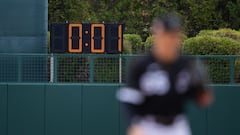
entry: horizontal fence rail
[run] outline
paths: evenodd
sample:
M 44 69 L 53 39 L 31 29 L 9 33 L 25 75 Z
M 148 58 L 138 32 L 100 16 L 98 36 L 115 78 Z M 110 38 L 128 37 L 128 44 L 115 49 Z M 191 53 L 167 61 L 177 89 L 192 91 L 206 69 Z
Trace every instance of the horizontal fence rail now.
M 57 82 L 66 83 L 125 83 L 128 75 L 128 68 L 132 61 L 143 56 L 143 55 L 102 54 L 101 54 L 0 54 L 0 82 L 46 82 L 53 83 Z M 213 84 L 233 84 L 240 83 L 240 56 L 230 55 L 200 55 L 195 56 L 190 56 L 202 61 L 207 65 L 209 71 L 209 75 L 211 80 Z

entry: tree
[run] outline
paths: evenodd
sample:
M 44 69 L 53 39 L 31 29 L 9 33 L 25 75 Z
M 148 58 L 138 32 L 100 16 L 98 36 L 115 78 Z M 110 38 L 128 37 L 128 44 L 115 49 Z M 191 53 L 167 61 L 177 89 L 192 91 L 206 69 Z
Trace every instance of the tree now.
M 48 20 L 49 24 L 53 22 L 67 22 L 65 21 L 74 22 L 92 22 L 97 20 L 96 16 L 94 11 L 89 3 L 83 0 L 49 0 L 49 10 L 48 14 L 49 18 Z
M 229 1 L 227 5 L 227 8 L 229 12 L 229 27 L 233 28 L 234 29 L 240 29 L 240 17 L 239 19 L 240 13 L 240 0 L 235 0 L 233 1 Z
M 151 22 L 154 18 L 160 14 L 165 13 L 170 11 L 175 12 L 181 15 L 185 23 L 185 29 L 187 36 L 191 37 L 196 35 L 200 30 L 205 29 L 216 29 L 226 27 L 237 29 L 240 29 L 240 0 L 173 0 L 86 0 L 49 0 L 49 24 L 52 22 L 63 22 L 67 21 L 72 22 L 121 22 L 125 24 L 125 33 L 138 34 L 142 37 L 144 41 L 149 35 L 149 29 Z

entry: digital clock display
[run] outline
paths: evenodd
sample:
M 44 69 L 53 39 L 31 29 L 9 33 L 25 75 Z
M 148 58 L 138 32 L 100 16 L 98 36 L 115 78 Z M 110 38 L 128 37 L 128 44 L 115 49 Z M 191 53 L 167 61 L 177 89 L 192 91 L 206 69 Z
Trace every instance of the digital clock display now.
M 64 23 L 52 23 L 50 29 L 50 52 L 53 53 L 110 53 L 112 54 L 117 53 L 121 53 L 122 52 L 123 44 L 123 24 L 98 24 L 82 23 L 78 24 Z

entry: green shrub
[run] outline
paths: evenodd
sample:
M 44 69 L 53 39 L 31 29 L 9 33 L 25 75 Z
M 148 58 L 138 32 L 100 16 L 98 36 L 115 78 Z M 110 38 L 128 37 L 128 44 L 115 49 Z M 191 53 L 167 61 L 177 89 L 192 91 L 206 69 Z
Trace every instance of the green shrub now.
M 146 40 L 144 44 L 145 48 L 145 51 L 149 51 L 151 47 L 153 44 L 153 36 L 149 36 Z M 184 33 L 182 36 L 183 43 L 186 39 L 187 39 L 187 37 Z
M 223 28 L 225 29 L 213 30 L 204 30 L 200 31 L 200 33 L 196 36 L 208 36 L 223 37 L 227 37 L 235 40 L 240 41 L 240 31 L 232 30 L 233 29 Z
M 132 54 L 132 45 L 130 41 L 128 40 L 124 40 L 123 50 L 123 54 Z
M 239 58 L 235 60 L 235 77 L 234 75 L 235 81 L 236 83 L 240 83 L 240 59 Z
M 237 41 L 233 39 L 225 37 L 207 36 L 199 36 L 191 38 L 190 38 L 185 41 L 183 47 L 183 51 L 185 54 L 196 55 L 235 55 L 240 54 L 240 42 Z M 210 77 L 213 83 L 229 83 L 230 79 L 229 77 L 230 75 L 230 62 L 228 58 L 210 58 L 203 61 L 208 65 Z M 235 64 L 235 68 L 239 70 L 240 65 L 239 65 L 236 60 Z M 240 73 L 235 75 L 237 76 L 235 78 L 240 75 Z
M 237 41 L 232 39 L 223 37 L 207 36 L 199 36 L 191 38 L 190 38 L 184 41 L 183 46 L 183 51 L 185 54 L 198 55 L 235 55 L 240 54 L 240 42 Z
M 141 35 L 133 34 L 124 34 L 124 47 L 125 45 L 127 46 L 131 46 L 132 53 L 138 53 L 142 52 L 143 48 L 143 45 L 142 40 L 140 36 Z M 126 48 L 125 46 L 124 48 Z M 125 44 L 126 43 L 128 44 Z
M 153 44 L 153 37 L 151 36 L 149 36 L 146 40 L 144 44 L 145 47 L 145 51 L 149 51 L 151 47 Z
M 186 34 L 182 34 L 182 40 L 183 42 L 188 39 L 187 35 Z
M 119 82 L 119 58 L 117 57 L 113 58 L 109 57 L 110 58 L 104 57 L 99 57 L 94 59 L 94 82 L 99 83 L 115 83 Z
M 95 57 L 93 58 L 94 62 L 93 65 L 90 65 L 91 61 L 90 57 L 74 57 L 68 56 L 66 57 L 61 57 L 57 58 L 58 69 L 57 70 L 57 77 L 58 82 L 86 82 L 86 83 L 90 82 L 91 76 L 89 75 L 93 74 L 93 81 L 97 83 L 115 83 L 119 82 L 119 58 L 117 57 Z M 93 73 L 91 73 L 91 66 L 93 66 Z
M 76 57 L 66 56 L 64 57 L 57 57 L 56 61 L 54 61 L 58 64 L 57 67 L 57 81 L 60 82 L 89 82 L 90 75 L 90 71 L 89 62 L 88 58 L 82 57 Z

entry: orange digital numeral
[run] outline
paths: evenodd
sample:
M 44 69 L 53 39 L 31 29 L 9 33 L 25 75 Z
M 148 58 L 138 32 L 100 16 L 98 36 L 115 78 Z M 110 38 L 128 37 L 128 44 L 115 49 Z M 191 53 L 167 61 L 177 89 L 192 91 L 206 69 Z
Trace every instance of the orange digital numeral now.
M 104 24 L 92 24 L 91 27 L 91 52 L 96 53 L 104 53 L 105 49 L 105 39 L 104 41 L 105 28 Z M 102 37 L 101 42 L 101 49 L 95 49 L 94 44 L 94 28 L 96 28 L 97 27 L 101 27 L 101 31 L 102 29 L 101 34 L 101 39 Z
M 68 41 L 68 48 L 69 52 L 76 53 L 82 52 L 82 24 L 69 24 L 69 32 L 68 36 L 69 34 Z M 72 31 L 73 27 L 78 27 L 79 29 L 79 40 L 78 49 L 73 49 L 72 40 Z
M 118 28 L 118 37 L 119 35 L 118 44 L 118 51 L 121 52 L 122 52 L 122 25 L 119 25 Z

